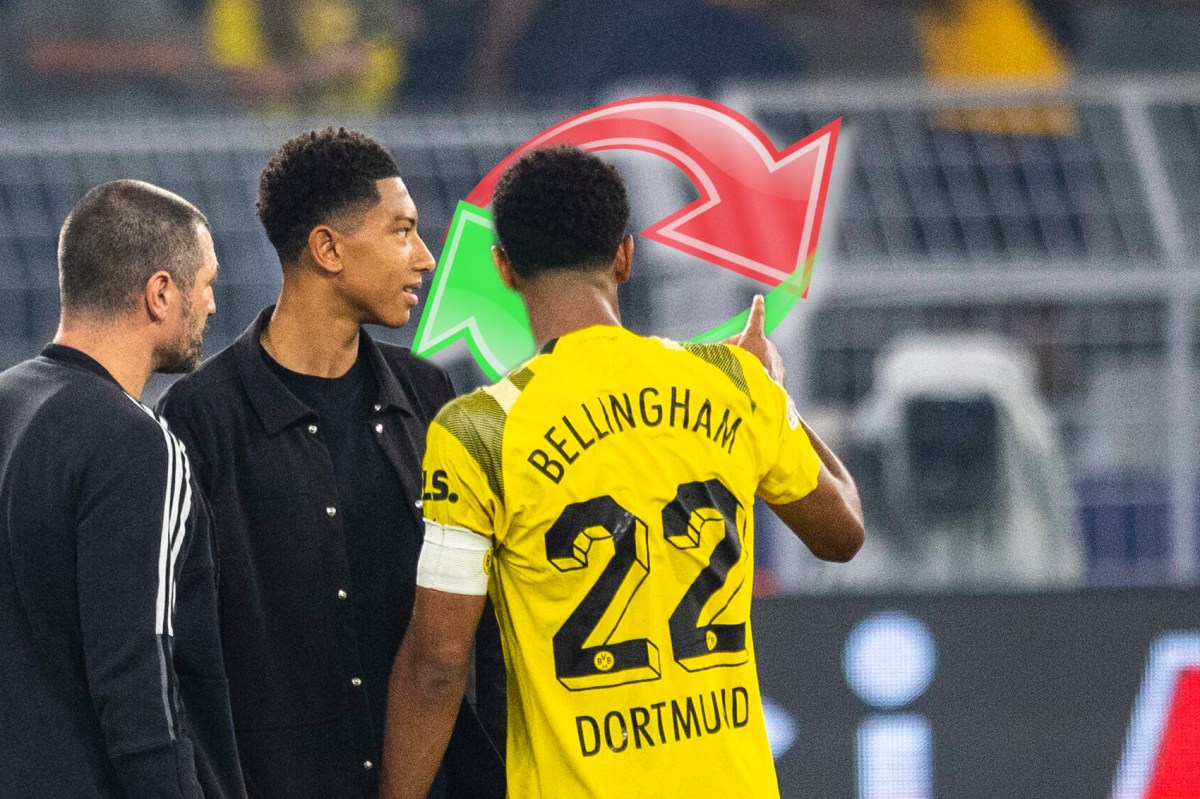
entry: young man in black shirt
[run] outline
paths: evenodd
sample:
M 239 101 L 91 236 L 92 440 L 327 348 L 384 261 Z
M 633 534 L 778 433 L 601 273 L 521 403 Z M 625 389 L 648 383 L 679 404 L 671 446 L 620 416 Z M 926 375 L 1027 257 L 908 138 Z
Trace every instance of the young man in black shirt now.
M 206 218 L 184 199 L 149 184 L 125 179 L 94 188 L 75 207 L 61 229 L 59 252 L 62 315 L 56 338 L 40 355 L 0 374 L 0 686 L 0 798 L 17 799 L 76 797 L 179 799 L 243 797 L 217 628 L 217 587 L 207 508 L 191 478 L 188 454 L 163 421 L 137 400 L 151 373 L 187 371 L 197 366 L 206 318 L 215 311 L 212 288 L 218 266 Z
M 427 423 L 454 392 L 444 371 L 401 348 L 371 340 L 362 325 L 403 326 L 435 261 L 419 235 L 417 210 L 388 151 L 360 133 L 329 129 L 300 135 L 281 146 L 261 176 L 258 213 L 283 267 L 283 289 L 276 306 L 266 309 L 237 342 L 170 389 L 160 408 L 187 445 L 202 487 L 212 502 L 224 578 L 221 585 L 222 632 L 239 747 L 248 788 L 252 797 L 375 797 L 390 666 L 411 614 L 421 539 L 421 460 Z M 497 748 L 484 733 L 474 706 L 464 703 L 445 769 L 431 796 L 503 796 L 503 769 Z M 479 647 L 478 708 L 502 742 L 503 678 L 497 635 Z

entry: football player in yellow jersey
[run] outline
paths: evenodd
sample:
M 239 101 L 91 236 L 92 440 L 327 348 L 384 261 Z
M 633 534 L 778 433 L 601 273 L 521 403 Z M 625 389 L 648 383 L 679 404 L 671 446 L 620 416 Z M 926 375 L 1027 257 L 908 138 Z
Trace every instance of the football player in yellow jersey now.
M 447 742 L 465 681 L 473 633 L 490 589 L 500 623 L 509 678 L 508 795 L 514 799 L 634 797 L 779 797 L 765 729 L 750 627 L 755 495 L 760 495 L 819 558 L 843 561 L 855 555 L 864 538 L 858 494 L 846 469 L 799 417 L 780 382 L 784 371 L 777 352 L 763 334 L 763 300 L 757 297 L 746 330 L 729 344 L 695 345 L 638 336 L 620 326 L 616 288 L 629 277 L 633 247 L 625 186 L 614 168 L 575 148 L 550 148 L 527 154 L 508 171 L 495 190 L 494 215 L 500 246 L 493 251 L 501 276 L 524 300 L 540 353 L 503 380 L 445 405 L 429 429 L 424 465 L 426 530 L 414 614 L 393 669 L 381 796 L 387 799 L 423 798 Z

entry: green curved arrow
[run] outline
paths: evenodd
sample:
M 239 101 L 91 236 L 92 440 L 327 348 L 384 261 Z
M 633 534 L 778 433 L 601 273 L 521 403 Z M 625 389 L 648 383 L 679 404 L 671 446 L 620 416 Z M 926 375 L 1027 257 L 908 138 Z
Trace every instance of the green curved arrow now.
M 497 380 L 535 354 L 536 345 L 523 303 L 516 292 L 504 286 L 492 260 L 491 249 L 495 241 L 492 215 L 487 211 L 460 200 L 449 228 L 444 252 L 430 288 L 428 306 L 419 323 L 414 344 L 416 354 L 428 357 L 464 337 L 477 363 L 492 380 Z M 807 290 L 813 263 L 811 258 L 786 280 L 765 295 L 766 310 L 765 331 L 772 332 Z M 740 332 L 744 327 L 749 313 L 748 309 L 729 320 L 690 339 L 697 342 L 721 341 Z
M 415 337 L 414 350 L 418 355 L 429 356 L 464 337 L 476 361 L 492 380 L 496 380 L 534 354 L 536 346 L 524 306 L 518 294 L 503 285 L 492 259 L 491 251 L 495 238 L 492 216 L 488 211 L 460 201 L 451 222 L 442 259 L 434 273 L 427 308 L 420 321 Z

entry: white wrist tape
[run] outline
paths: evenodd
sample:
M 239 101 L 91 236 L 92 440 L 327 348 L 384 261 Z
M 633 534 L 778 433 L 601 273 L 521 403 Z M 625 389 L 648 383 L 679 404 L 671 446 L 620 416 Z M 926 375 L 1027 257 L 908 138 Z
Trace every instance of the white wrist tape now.
M 418 562 L 416 581 L 418 586 L 454 594 L 478 596 L 487 594 L 489 577 L 484 569 L 485 558 L 491 547 L 491 541 L 484 536 L 465 528 L 441 524 L 426 518 L 424 541 Z

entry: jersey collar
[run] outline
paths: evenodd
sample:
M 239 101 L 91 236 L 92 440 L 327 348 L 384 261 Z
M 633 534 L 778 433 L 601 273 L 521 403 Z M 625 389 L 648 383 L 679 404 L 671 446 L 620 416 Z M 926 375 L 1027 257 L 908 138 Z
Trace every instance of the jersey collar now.
M 120 384 L 105 367 L 89 355 L 75 348 L 56 343 L 50 343 L 40 352 L 41 357 L 64 365 L 82 370 L 93 374 L 112 383 L 120 388 Z
M 637 335 L 620 325 L 595 324 L 569 332 L 549 341 L 538 351 L 542 354 L 550 354 L 565 341 L 571 344 L 601 338 L 616 338 Z

